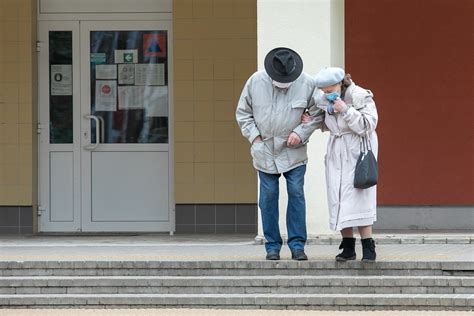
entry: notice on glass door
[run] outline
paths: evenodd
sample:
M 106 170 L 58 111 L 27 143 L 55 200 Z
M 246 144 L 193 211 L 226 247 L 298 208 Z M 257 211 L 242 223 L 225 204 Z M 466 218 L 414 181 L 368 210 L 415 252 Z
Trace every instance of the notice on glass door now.
M 68 95 L 72 95 L 73 90 L 72 79 L 72 65 L 51 65 L 51 71 L 50 69 L 51 77 L 51 95 L 54 96 Z
M 118 81 L 119 85 L 134 85 L 135 83 L 135 64 L 119 64 L 118 67 Z
M 168 86 L 159 86 L 155 87 L 151 86 L 146 86 L 144 90 L 144 97 L 145 117 L 168 117 L 169 113 L 168 108 Z
M 115 65 L 96 65 L 96 79 L 117 79 L 117 66 Z
M 140 86 L 118 86 L 118 105 L 120 110 L 143 109 L 144 105 L 143 106 L 144 100 L 144 87 Z
M 168 108 L 168 86 L 118 86 L 118 104 L 119 110 L 145 109 L 145 117 L 168 117 L 169 113 Z
M 117 82 L 110 80 L 111 81 L 105 80 L 96 80 L 95 103 L 95 111 L 116 111 L 117 107 L 116 101 L 117 99 Z
M 165 69 L 164 64 L 136 64 L 135 71 L 135 85 L 148 85 L 155 86 L 159 85 L 161 86 L 165 84 Z

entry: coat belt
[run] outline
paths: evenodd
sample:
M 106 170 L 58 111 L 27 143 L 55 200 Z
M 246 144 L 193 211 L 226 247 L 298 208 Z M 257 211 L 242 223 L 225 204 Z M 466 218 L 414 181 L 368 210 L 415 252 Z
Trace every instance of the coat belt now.
M 334 148 L 335 139 L 338 138 L 342 138 L 342 139 L 344 142 L 345 147 L 343 152 L 343 156 L 347 162 L 349 158 L 348 153 L 350 150 L 347 142 L 345 138 L 343 137 L 344 135 L 353 134 L 353 132 L 349 131 L 347 131 L 345 132 L 336 133 L 332 132 L 330 134 L 331 136 L 329 141 L 328 148 L 330 152 L 329 153 L 328 158 L 331 158 L 332 154 L 332 153 L 334 150 L 333 146 Z

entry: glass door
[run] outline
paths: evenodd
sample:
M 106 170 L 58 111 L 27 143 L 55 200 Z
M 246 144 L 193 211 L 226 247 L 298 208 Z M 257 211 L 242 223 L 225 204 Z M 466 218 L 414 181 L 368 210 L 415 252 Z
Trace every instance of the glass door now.
M 67 22 L 59 21 L 51 22 L 41 21 L 38 25 L 38 87 L 39 109 L 38 113 L 39 167 L 38 207 L 39 221 L 39 232 L 72 232 L 81 230 L 80 179 L 80 75 L 79 53 L 79 22 Z
M 171 22 L 80 22 L 81 40 L 81 139 L 82 231 L 174 231 L 174 217 L 171 211 L 172 199 L 170 163 L 170 149 L 171 127 L 170 108 L 172 92 Z

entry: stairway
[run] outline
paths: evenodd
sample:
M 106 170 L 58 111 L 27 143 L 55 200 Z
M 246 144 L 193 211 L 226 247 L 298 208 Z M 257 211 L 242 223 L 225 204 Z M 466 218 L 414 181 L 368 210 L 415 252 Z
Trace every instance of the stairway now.
M 51 307 L 55 308 L 74 307 L 129 307 L 204 308 L 329 309 L 339 310 L 408 309 L 439 310 L 474 310 L 474 262 L 379 262 L 365 265 L 360 262 L 338 263 L 331 261 L 309 261 L 305 262 L 285 261 L 274 262 L 262 261 L 96 261 L 44 262 L 0 262 L 0 308 L 15 307 Z

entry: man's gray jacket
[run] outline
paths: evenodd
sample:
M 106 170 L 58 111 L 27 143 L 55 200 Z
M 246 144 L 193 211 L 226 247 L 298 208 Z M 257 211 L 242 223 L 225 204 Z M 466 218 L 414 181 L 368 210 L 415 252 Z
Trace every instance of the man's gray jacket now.
M 271 174 L 283 173 L 307 163 L 307 143 L 314 130 L 321 127 L 324 119 L 324 111 L 315 107 L 314 99 L 318 97 L 319 93 L 315 88 L 315 83 L 309 75 L 302 73 L 298 79 L 292 83 L 288 89 L 281 89 L 274 86 L 271 79 L 265 71 L 259 71 L 252 75 L 246 83 L 239 100 L 236 112 L 236 118 L 243 135 L 252 143 L 251 152 L 254 167 L 258 170 Z M 298 134 L 301 139 L 302 143 L 291 147 L 287 145 L 287 139 L 291 132 Z M 315 119 L 308 123 L 301 123 L 301 116 L 308 108 Z M 262 136 L 263 142 L 253 142 L 258 135 Z

